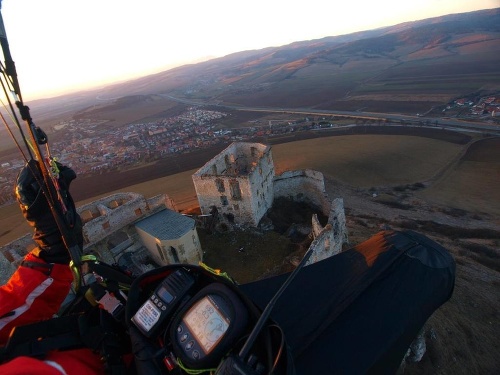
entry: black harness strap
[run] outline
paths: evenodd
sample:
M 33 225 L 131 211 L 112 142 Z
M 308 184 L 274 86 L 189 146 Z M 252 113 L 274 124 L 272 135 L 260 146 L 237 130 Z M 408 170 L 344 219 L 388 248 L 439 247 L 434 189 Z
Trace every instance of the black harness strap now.
M 79 330 L 81 334 L 81 339 L 85 347 L 89 348 L 100 353 L 107 372 L 113 375 L 121 375 L 126 373 L 126 367 L 121 357 L 126 353 L 130 353 L 130 340 L 127 335 L 124 328 L 111 314 L 104 310 L 99 308 L 95 308 L 87 314 L 83 314 L 78 321 Z
M 0 353 L 0 360 L 3 361 L 9 360 L 19 356 L 28 356 L 38 358 L 43 358 L 50 350 L 59 350 L 62 348 L 65 350 L 75 349 L 83 346 L 78 329 L 78 315 L 72 315 L 39 322 L 33 324 L 15 327 L 12 332 L 6 345 Z
M 121 333 L 125 335 L 123 326 L 119 326 L 115 319 L 105 311 L 99 308 L 95 308 L 84 314 L 69 315 L 14 328 L 5 347 L 0 348 L 0 363 L 5 362 L 20 356 L 27 356 L 42 359 L 51 351 L 63 351 L 84 348 L 88 348 L 101 355 L 108 373 L 115 375 L 120 375 L 126 373 L 126 368 L 122 360 L 122 355 L 131 350 L 123 344 L 128 341 L 125 337 L 121 337 Z
M 45 274 L 46 276 L 50 276 L 52 269 L 54 265 L 53 263 L 45 263 L 35 262 L 23 260 L 21 264 L 20 265 L 24 267 L 28 267 L 29 268 L 38 270 Z

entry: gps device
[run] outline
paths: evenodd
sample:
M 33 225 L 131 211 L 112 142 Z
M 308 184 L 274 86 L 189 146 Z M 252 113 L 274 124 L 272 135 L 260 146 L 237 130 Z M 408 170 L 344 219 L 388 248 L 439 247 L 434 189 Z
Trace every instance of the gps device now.
M 146 336 L 150 338 L 156 337 L 166 329 L 163 323 L 181 306 L 181 302 L 184 302 L 190 298 L 189 294 L 195 284 L 195 280 L 194 276 L 184 269 L 180 268 L 165 278 L 155 290 L 150 297 L 139 309 L 132 318 L 131 320 L 140 331 Z
M 238 295 L 226 285 L 219 283 L 212 283 L 201 290 L 190 300 L 174 318 L 170 330 L 170 337 L 174 353 L 188 368 L 199 369 L 217 366 L 226 353 L 232 348 L 237 340 L 242 337 L 248 323 L 248 311 Z

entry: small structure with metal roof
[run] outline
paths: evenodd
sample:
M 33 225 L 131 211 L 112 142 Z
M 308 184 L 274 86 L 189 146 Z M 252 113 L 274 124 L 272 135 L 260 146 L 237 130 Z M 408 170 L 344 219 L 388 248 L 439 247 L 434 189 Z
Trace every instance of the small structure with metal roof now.
M 181 263 L 198 264 L 202 259 L 202 251 L 198 235 L 196 229 L 196 223 L 192 218 L 185 216 L 169 209 L 165 209 L 137 222 L 135 225 L 136 230 L 141 240 L 150 253 L 154 260 L 160 265 L 166 265 L 176 263 Z

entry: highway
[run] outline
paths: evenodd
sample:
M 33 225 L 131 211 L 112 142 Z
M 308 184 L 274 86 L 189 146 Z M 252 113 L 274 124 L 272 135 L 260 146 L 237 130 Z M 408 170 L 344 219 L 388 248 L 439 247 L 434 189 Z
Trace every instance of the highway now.
M 378 121 L 379 120 L 389 120 L 396 123 L 407 122 L 412 125 L 419 124 L 436 126 L 440 127 L 465 129 L 490 132 L 500 136 L 500 125 L 498 125 L 447 118 L 441 118 L 421 116 L 414 116 L 401 114 L 387 113 L 381 113 L 354 111 L 324 110 L 305 108 L 248 107 L 232 105 L 226 105 L 219 102 L 214 103 L 200 100 L 190 100 L 182 98 L 178 98 L 171 95 L 164 94 L 163 96 L 167 97 L 172 100 L 185 104 L 192 105 L 214 106 L 222 109 L 231 110 L 256 112 L 300 114 L 306 115 L 327 116 L 349 117 L 361 119 Z

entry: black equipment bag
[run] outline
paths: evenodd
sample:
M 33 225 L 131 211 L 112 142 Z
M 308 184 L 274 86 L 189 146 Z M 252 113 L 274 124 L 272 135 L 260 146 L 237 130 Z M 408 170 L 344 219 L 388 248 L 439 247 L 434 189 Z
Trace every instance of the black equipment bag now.
M 296 374 L 328 374 L 395 373 L 411 343 L 432 313 L 450 298 L 453 292 L 455 276 L 455 262 L 447 250 L 427 237 L 412 231 L 384 231 L 349 250 L 304 268 L 276 304 L 271 317 L 283 330 L 293 358 Z M 263 309 L 287 277 L 287 274 L 239 286 L 241 291 Z

